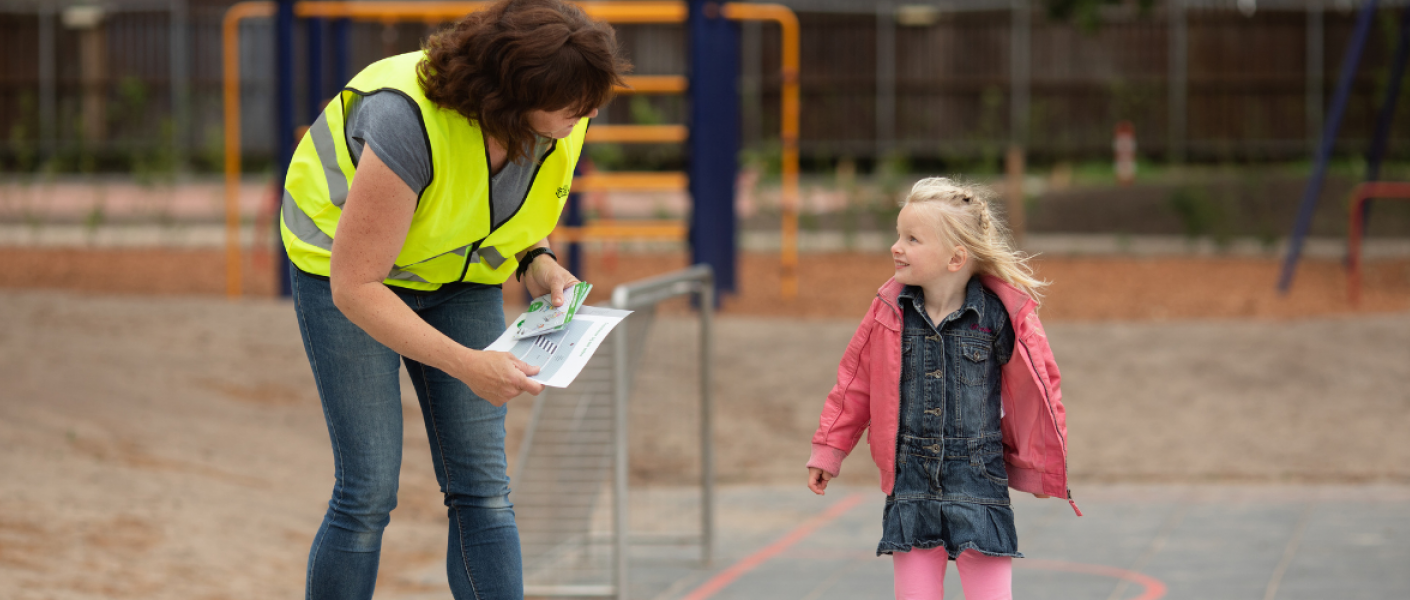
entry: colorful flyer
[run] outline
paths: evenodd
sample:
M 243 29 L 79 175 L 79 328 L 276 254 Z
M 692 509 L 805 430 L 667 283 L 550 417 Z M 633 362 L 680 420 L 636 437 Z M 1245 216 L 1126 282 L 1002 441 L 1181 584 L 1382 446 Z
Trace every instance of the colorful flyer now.
M 550 294 L 546 294 L 533 300 L 527 310 L 511 327 L 515 339 L 520 339 L 537 336 L 561 330 L 572 320 L 592 289 L 592 284 L 580 282 L 564 290 L 565 303 L 561 306 L 553 307 Z

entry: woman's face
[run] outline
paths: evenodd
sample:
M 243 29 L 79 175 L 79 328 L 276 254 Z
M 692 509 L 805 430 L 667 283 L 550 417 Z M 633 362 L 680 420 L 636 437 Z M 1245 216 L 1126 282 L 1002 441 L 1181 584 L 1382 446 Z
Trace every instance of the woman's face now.
M 557 139 L 562 139 L 569 135 L 582 116 L 577 114 L 575 109 L 570 107 L 555 111 L 533 110 L 528 112 L 527 117 L 532 128 L 541 136 Z M 597 117 L 598 109 L 593 109 L 586 117 L 590 118 Z

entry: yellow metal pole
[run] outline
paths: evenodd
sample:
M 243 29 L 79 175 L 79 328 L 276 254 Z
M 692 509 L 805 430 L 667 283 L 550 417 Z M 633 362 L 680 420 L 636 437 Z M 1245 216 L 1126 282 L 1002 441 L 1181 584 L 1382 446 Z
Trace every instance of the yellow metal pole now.
M 242 296 L 242 270 L 241 266 L 239 194 L 240 190 L 241 155 L 240 120 L 239 26 L 242 19 L 273 16 L 275 8 L 274 3 L 260 1 L 235 4 L 225 14 L 222 25 L 224 75 L 223 79 L 224 107 L 224 165 L 225 175 L 224 196 L 226 212 L 226 262 L 227 296 L 232 299 Z
M 800 27 L 796 14 L 785 6 L 774 4 L 725 3 L 722 13 L 729 19 L 772 21 L 780 25 L 782 46 L 782 88 L 781 127 L 782 157 L 781 294 L 786 300 L 796 297 L 798 290 L 797 264 L 798 260 L 797 240 L 799 196 L 799 165 L 798 142 L 800 106 L 799 77 L 800 57 Z

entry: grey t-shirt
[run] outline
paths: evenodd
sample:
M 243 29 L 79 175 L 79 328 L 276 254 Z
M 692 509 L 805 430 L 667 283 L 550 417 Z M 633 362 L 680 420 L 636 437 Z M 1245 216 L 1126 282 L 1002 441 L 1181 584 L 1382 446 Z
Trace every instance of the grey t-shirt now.
M 412 101 L 396 93 L 383 92 L 364 97 L 355 95 L 347 108 L 346 126 L 347 144 L 355 160 L 360 160 L 364 145 L 370 145 L 378 157 L 418 195 L 430 184 L 434 174 L 430 152 L 422 128 L 419 111 Z M 500 226 L 519 209 L 536 172 L 538 163 L 552 147 L 553 140 L 539 136 L 529 158 L 505 164 L 500 172 L 491 177 L 491 191 L 494 221 L 493 227 Z

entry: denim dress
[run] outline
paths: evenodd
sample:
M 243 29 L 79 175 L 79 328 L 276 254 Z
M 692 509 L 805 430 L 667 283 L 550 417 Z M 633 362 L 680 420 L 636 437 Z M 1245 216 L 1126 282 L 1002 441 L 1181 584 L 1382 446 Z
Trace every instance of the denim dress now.
M 1013 354 L 1014 334 L 1003 304 L 974 277 L 968 282 L 963 306 L 936 325 L 925 312 L 923 290 L 910 285 L 899 294 L 899 309 L 903 312 L 902 367 L 895 485 L 885 504 L 879 554 L 943 547 L 952 560 L 971 547 L 985 555 L 1019 557 L 1014 520 L 1008 492 L 1001 431 L 1000 370 Z

